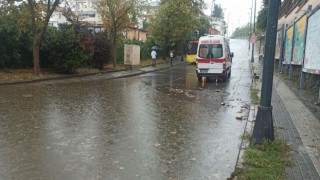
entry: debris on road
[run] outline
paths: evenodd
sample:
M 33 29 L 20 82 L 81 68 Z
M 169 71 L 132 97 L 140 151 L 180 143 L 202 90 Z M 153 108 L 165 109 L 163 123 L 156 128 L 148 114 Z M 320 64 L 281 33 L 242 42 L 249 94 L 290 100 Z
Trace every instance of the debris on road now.
M 237 115 L 236 118 L 238 120 L 243 120 L 244 118 L 244 116 L 242 115 Z

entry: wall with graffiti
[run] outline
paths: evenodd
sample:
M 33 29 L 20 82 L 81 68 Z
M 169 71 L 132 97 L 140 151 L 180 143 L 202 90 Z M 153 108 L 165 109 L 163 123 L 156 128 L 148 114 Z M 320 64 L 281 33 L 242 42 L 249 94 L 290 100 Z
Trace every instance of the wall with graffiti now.
M 304 57 L 305 43 L 306 30 L 307 20 L 307 15 L 305 15 L 303 16 L 295 22 L 294 26 L 293 39 L 294 44 L 293 49 L 293 53 L 292 60 L 291 64 L 302 65 Z
M 306 46 L 305 57 L 303 67 L 303 71 L 309 73 L 316 74 L 320 74 L 320 12 L 319 8 L 311 14 L 308 19 L 307 33 L 306 42 Z
M 285 50 L 283 63 L 286 64 L 290 64 L 292 59 L 292 55 L 293 41 L 293 36 L 294 26 L 290 26 L 286 31 L 285 38 L 285 44 L 284 42 Z

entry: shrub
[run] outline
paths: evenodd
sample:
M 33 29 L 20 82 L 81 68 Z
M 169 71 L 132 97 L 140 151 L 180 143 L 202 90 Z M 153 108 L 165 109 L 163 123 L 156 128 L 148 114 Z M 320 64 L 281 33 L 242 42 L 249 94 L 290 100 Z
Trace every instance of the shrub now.
M 150 55 L 151 51 L 151 47 L 155 45 L 153 39 L 149 38 L 148 39 L 146 42 L 140 41 L 134 39 L 134 40 L 125 39 L 118 43 L 117 48 L 117 62 L 119 63 L 123 63 L 124 59 L 124 44 L 130 44 L 139 45 L 140 47 L 140 59 L 143 60 L 150 59 L 151 57 Z
M 69 73 L 74 72 L 77 68 L 87 66 L 89 62 L 90 58 L 89 53 L 84 51 L 80 44 L 81 40 L 80 35 L 75 33 L 72 27 L 64 31 L 60 31 L 54 28 L 50 28 L 47 32 L 42 44 L 41 51 L 42 56 L 41 61 L 41 67 L 52 68 L 57 71 Z

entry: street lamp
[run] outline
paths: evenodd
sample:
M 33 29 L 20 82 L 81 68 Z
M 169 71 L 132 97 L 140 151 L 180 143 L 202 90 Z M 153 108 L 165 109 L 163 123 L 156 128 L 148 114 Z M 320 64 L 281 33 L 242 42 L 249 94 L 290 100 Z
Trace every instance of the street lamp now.
M 248 40 L 249 44 L 248 42 L 249 45 L 248 50 L 250 50 L 250 44 L 251 44 L 250 40 L 252 33 L 251 34 L 252 30 L 252 8 L 250 8 L 250 13 L 251 11 L 249 22 L 249 36 Z
M 274 140 L 274 131 L 273 122 L 271 101 L 272 93 L 273 75 L 274 65 L 274 60 L 276 40 L 277 31 L 278 15 L 280 1 L 277 0 L 273 1 L 269 1 L 268 10 L 267 25 L 265 43 L 265 54 L 263 62 L 263 75 L 261 93 L 260 105 L 258 108 L 257 114 L 254 126 L 251 144 L 257 144 L 261 143 L 265 139 L 270 140 Z
M 229 21 L 230 13 L 228 13 L 228 18 L 227 25 L 228 29 L 227 27 L 227 34 L 229 38 Z

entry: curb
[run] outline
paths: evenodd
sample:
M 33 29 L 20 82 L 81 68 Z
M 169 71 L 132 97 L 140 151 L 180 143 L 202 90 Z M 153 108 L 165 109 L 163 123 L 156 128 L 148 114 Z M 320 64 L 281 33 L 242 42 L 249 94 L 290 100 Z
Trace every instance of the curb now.
M 125 70 L 127 69 L 121 70 L 107 71 L 103 71 L 95 73 L 80 74 L 70 75 L 63 75 L 58 77 L 48 78 L 39 79 L 31 80 L 20 81 L 8 82 L 0 83 L 0 86 L 5 85 L 10 85 L 23 84 L 39 82 L 54 80 L 67 79 L 75 78 L 80 77 L 92 76 L 94 75 L 105 74 L 121 72 L 126 71 L 131 71 L 133 72 L 126 75 L 119 75 L 121 76 L 106 78 L 109 79 L 124 78 L 134 76 L 151 72 L 159 71 L 165 69 L 166 69 L 184 64 L 186 64 L 186 62 L 184 60 L 183 62 L 179 62 L 172 65 L 174 66 L 170 66 L 160 67 L 156 69 L 150 70 L 143 70 L 143 68 L 146 68 L 152 66 L 146 66 L 141 68 L 137 70 Z M 164 64 L 166 65 L 166 62 L 162 63 L 159 63 L 159 65 Z
M 251 135 L 252 135 L 253 130 L 254 126 L 254 122 L 256 118 L 257 110 L 258 105 L 255 105 L 251 102 L 249 110 L 247 114 L 247 118 L 248 116 L 246 123 L 241 139 L 239 150 L 235 167 L 235 171 L 240 168 L 242 168 L 244 160 L 243 158 L 244 154 L 244 150 L 248 148 L 250 145 L 250 138 L 249 140 L 244 138 L 247 132 L 248 133 Z M 251 86 L 251 90 L 257 85 L 255 77 L 253 62 L 249 62 L 251 73 L 252 82 Z M 237 179 L 236 175 L 233 179 Z M 248 60 L 250 61 L 250 59 Z

